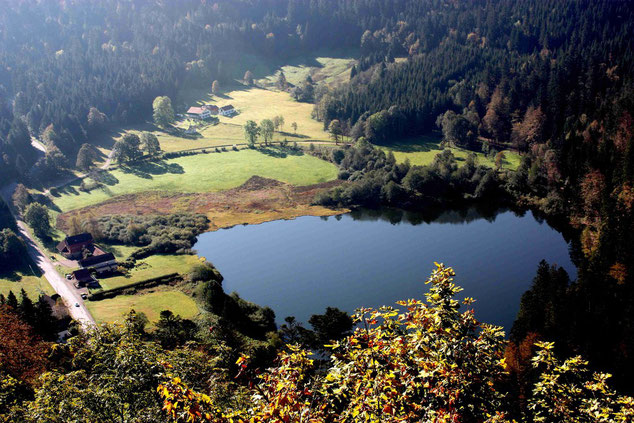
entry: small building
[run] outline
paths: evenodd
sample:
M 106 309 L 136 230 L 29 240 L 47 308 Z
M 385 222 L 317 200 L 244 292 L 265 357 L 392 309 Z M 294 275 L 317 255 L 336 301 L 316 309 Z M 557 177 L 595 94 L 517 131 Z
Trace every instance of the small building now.
M 111 253 L 103 253 L 105 254 L 95 255 L 79 261 L 80 267 L 84 269 L 94 269 L 98 273 L 102 273 L 116 270 L 118 266 L 115 256 Z
M 226 105 L 228 106 L 224 106 L 219 109 L 219 114 L 223 116 L 231 116 L 235 114 L 237 112 L 236 111 L 232 105 Z
M 85 249 L 92 249 L 94 245 L 94 241 L 92 235 L 89 233 L 83 233 L 81 234 L 67 237 L 57 245 L 57 249 L 59 253 L 70 259 L 77 259 L 82 257 L 82 251 Z
M 196 119 L 207 119 L 211 117 L 211 112 L 203 107 L 190 107 L 187 112 L 188 117 L 190 117 Z
M 211 115 L 218 115 L 219 111 L 219 110 L 218 106 L 214 105 L 203 105 L 202 107 L 210 112 Z
M 99 284 L 96 279 L 92 274 L 92 270 L 84 268 L 82 269 L 76 270 L 71 273 L 74 283 L 77 288 L 90 287 L 94 287 Z

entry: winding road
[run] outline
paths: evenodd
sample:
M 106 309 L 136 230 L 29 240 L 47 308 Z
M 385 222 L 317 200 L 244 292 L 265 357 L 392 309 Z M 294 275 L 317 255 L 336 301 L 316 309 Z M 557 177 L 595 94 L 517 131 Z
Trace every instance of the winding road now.
M 86 307 L 80 294 L 70 281 L 61 276 L 50 259 L 37 243 L 29 231 L 26 224 L 21 218 L 13 206 L 12 201 L 12 196 L 18 183 L 14 182 L 4 187 L 0 190 L 0 194 L 8 206 L 16 221 L 19 230 L 19 234 L 25 242 L 29 256 L 40 269 L 47 280 L 64 302 L 72 318 L 80 322 L 85 328 L 95 324 L 95 321 Z M 45 147 L 35 139 L 32 139 L 33 146 L 42 152 L 46 151 Z

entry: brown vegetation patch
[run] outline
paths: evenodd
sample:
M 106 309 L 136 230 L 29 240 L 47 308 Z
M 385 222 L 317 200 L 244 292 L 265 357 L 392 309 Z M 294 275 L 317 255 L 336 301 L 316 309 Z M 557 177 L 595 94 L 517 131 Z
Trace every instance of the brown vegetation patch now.
M 210 220 L 210 231 L 240 224 L 252 224 L 281 219 L 288 219 L 306 215 L 327 216 L 341 213 L 348 210 L 335 210 L 311 204 L 316 194 L 322 190 L 338 185 L 342 181 L 332 181 L 314 185 L 297 187 L 271 179 L 253 176 L 241 186 L 225 191 L 205 193 L 148 192 L 118 196 L 99 204 L 60 214 L 57 219 L 57 227 L 62 230 L 66 230 L 71 219 L 76 218 L 79 222 L 104 215 L 130 215 L 167 214 L 182 212 L 206 214 Z

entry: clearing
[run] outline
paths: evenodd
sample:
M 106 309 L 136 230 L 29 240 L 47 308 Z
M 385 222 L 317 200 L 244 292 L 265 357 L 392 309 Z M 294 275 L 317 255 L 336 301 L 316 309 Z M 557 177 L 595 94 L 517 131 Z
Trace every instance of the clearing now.
M 333 164 L 303 153 L 274 147 L 261 149 L 234 151 L 193 155 L 155 162 L 146 161 L 109 172 L 101 173 L 102 187 L 86 192 L 79 191 L 80 182 L 76 181 L 58 189 L 52 197 L 55 205 L 62 212 L 97 204 L 119 195 L 149 191 L 198 192 L 213 192 L 233 188 L 242 184 L 253 175 L 257 175 L 301 186 L 334 180 L 337 176 L 337 168 Z M 152 203 L 145 203 L 150 208 Z
M 96 301 L 86 301 L 85 304 L 97 323 L 114 322 L 123 320 L 123 316 L 133 309 L 138 313 L 143 312 L 152 324 L 159 319 L 160 312 L 164 310 L 170 310 L 175 314 L 179 315 L 184 318 L 193 318 L 199 313 L 199 309 L 193 298 L 178 290 L 168 287 L 160 287 L 152 290 L 146 293 L 140 293 L 133 295 L 120 295 L 113 298 Z
M 319 57 L 313 58 L 292 60 L 288 65 L 283 66 L 273 74 L 257 80 L 258 85 L 261 85 L 267 88 L 276 88 L 276 84 L 281 71 L 284 72 L 287 82 L 294 85 L 301 85 L 306 79 L 310 75 L 314 83 L 323 83 L 331 85 L 349 81 L 351 68 L 357 61 L 349 57 Z
M 440 146 L 441 138 L 440 136 L 433 134 L 398 141 L 393 143 L 377 146 L 385 151 L 392 151 L 395 157 L 398 162 L 404 162 L 407 158 L 412 165 L 428 165 L 432 163 L 436 155 L 446 149 Z M 482 152 L 477 152 L 457 147 L 447 147 L 452 151 L 458 162 L 464 161 L 470 153 L 475 153 L 479 164 L 493 168 L 495 165 L 495 160 L 488 157 Z M 521 157 L 517 152 L 509 150 L 503 150 L 505 157 L 502 163 L 502 169 L 516 170 L 521 162 Z
M 238 114 L 230 117 L 224 116 L 218 116 L 220 124 L 216 126 L 209 126 L 201 133 L 204 139 L 208 138 L 233 140 L 237 139 L 245 143 L 242 125 L 248 120 L 254 120 L 259 124 L 262 119 L 272 119 L 276 116 L 282 116 L 285 122 L 284 127 L 280 128 L 281 132 L 276 133 L 278 138 L 287 137 L 289 141 L 300 140 L 316 140 L 329 141 L 329 134 L 323 129 L 323 123 L 312 119 L 311 114 L 314 106 L 309 103 L 296 102 L 287 92 L 238 85 L 217 96 L 203 90 L 190 89 L 181 91 L 179 95 L 179 104 L 186 104 L 190 106 L 208 104 L 213 104 L 219 107 L 233 105 Z M 192 121 L 185 120 L 178 125 L 186 129 Z M 297 122 L 298 127 L 296 135 L 291 127 L 292 122 Z M 223 124 L 234 125 L 238 129 L 223 128 Z M 166 144 L 164 149 L 168 150 L 170 146 Z

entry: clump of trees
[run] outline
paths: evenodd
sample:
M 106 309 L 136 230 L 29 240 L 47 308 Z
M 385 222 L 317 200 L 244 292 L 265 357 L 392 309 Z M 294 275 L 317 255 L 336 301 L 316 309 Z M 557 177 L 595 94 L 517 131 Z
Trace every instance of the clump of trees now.
M 97 218 L 100 233 L 103 240 L 111 242 L 143 247 L 136 255 L 145 256 L 155 253 L 185 253 L 189 251 L 195 241 L 195 237 L 207 229 L 209 222 L 205 215 L 199 214 L 179 213 L 165 216 L 161 215 L 132 216 L 128 215 L 110 215 Z
M 316 203 L 331 206 L 367 206 L 390 205 L 404 207 L 412 207 L 431 204 L 454 204 L 466 201 L 488 199 L 504 200 L 504 194 L 496 171 L 477 164 L 475 155 L 469 155 L 464 164 L 459 167 L 455 157 L 450 150 L 446 150 L 436 156 L 432 164 L 428 166 L 411 166 L 407 163 L 397 163 L 392 152 L 386 153 L 361 139 L 355 146 L 342 150 L 333 150 L 329 158 L 340 167 L 339 178 L 349 182 L 318 194 L 315 199 Z
M 141 149 L 141 140 L 138 135 L 130 133 L 126 133 L 121 140 L 117 141 L 113 147 L 114 153 L 113 157 L 120 163 L 131 162 L 137 160 L 143 156 L 143 153 Z

